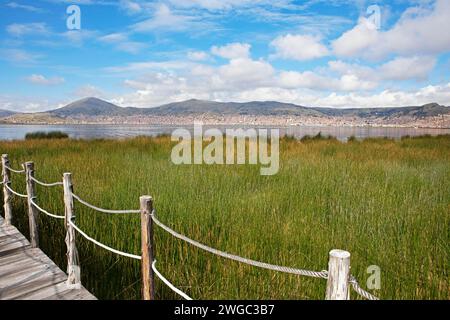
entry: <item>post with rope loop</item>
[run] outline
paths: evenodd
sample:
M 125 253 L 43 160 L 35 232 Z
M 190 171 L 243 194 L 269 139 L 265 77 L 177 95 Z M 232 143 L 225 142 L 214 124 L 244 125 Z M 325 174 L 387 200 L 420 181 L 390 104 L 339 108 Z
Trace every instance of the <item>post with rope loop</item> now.
M 2 169 L 3 183 L 4 205 L 4 210 L 5 216 L 4 225 L 11 225 L 12 223 L 12 206 L 11 201 L 12 197 L 12 193 L 8 190 L 7 185 L 10 186 L 11 172 L 10 174 L 9 165 L 9 159 L 8 154 L 3 154 L 2 157 Z
M 349 282 L 350 276 L 350 253 L 344 250 L 334 249 L 329 252 L 329 256 L 328 275 L 326 295 L 326 300 L 350 300 Z
M 141 196 L 140 199 L 141 223 L 141 241 L 142 257 L 141 261 L 142 265 L 142 294 L 143 300 L 155 300 L 154 272 L 152 266 L 154 259 L 153 230 L 153 222 L 151 216 L 153 209 L 153 199 L 149 196 Z
M 31 203 L 35 199 L 36 191 L 35 183 L 32 178 L 34 177 L 34 162 L 25 162 L 26 183 L 28 210 L 29 223 L 30 239 L 31 245 L 34 249 L 39 247 L 39 240 L 37 219 L 38 211 L 36 207 Z
M 75 222 L 73 195 L 73 187 L 72 182 L 71 173 L 64 173 L 63 178 L 64 196 L 65 214 L 65 218 L 66 236 L 65 240 L 67 248 L 67 286 L 73 289 L 77 289 L 81 288 L 80 267 L 78 254 L 75 242 L 75 231 L 69 221 Z

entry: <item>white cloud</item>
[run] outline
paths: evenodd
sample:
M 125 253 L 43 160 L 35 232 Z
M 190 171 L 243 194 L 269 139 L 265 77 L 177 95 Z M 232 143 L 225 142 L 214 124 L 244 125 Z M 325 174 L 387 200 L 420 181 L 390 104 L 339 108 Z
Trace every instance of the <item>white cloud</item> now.
M 203 61 L 208 59 L 209 57 L 208 53 L 207 53 L 203 51 L 189 51 L 187 54 L 187 56 L 189 60 L 198 61 Z
M 110 44 L 113 44 L 117 50 L 133 54 L 137 54 L 147 46 L 143 43 L 135 41 L 130 41 L 127 34 L 123 33 L 112 33 L 99 37 L 99 41 Z
M 21 9 L 32 12 L 39 13 L 44 12 L 44 10 L 40 8 L 29 5 L 26 5 L 15 2 L 10 2 L 6 4 L 6 6 L 15 9 Z
M 415 56 L 413 57 L 399 57 L 384 64 L 378 69 L 378 71 L 382 79 L 393 80 L 409 80 L 407 79 L 426 80 L 430 73 L 434 68 L 436 64 L 436 58 L 432 57 L 421 57 Z
M 218 73 L 212 76 L 215 85 L 219 84 L 224 87 L 238 87 L 238 88 L 259 86 L 267 84 L 271 82 L 275 72 L 274 68 L 270 64 L 263 60 L 252 60 L 248 58 L 237 58 L 230 60 L 229 63 L 218 68 Z
M 104 92 L 99 88 L 95 86 L 88 84 L 87 84 L 76 89 L 73 94 L 77 97 L 79 98 L 90 97 L 94 97 L 101 98 L 105 96 Z
M 6 29 L 7 32 L 12 35 L 18 37 L 31 34 L 37 34 L 44 35 L 49 34 L 50 31 L 45 23 L 15 23 L 7 26 Z
M 398 57 L 379 66 L 375 67 L 362 66 L 357 64 L 351 64 L 340 61 L 330 61 L 328 65 L 331 71 L 346 75 L 354 75 L 361 79 L 371 81 L 379 82 L 389 80 L 393 81 L 414 80 L 426 80 L 436 64 L 436 58 L 428 56 L 414 56 L 412 57 Z
M 320 38 L 307 35 L 298 35 L 286 34 L 288 35 L 276 37 L 273 41 L 269 44 L 275 48 L 276 52 L 273 57 L 288 59 L 299 60 L 301 61 L 314 59 L 323 57 L 328 55 L 329 51 L 325 45 L 320 42 Z
M 246 0 L 168 0 L 173 5 L 182 8 L 191 8 L 195 7 L 202 8 L 210 10 L 215 10 L 230 9 L 234 7 L 242 6 L 246 6 L 250 3 L 254 3 L 254 1 Z
M 103 42 L 110 43 L 114 43 L 127 41 L 128 40 L 128 36 L 126 34 L 122 33 L 112 33 L 100 37 L 99 40 Z
M 135 14 L 140 12 L 143 10 L 141 6 L 138 2 L 129 0 L 120 0 L 119 5 L 122 9 L 123 9 L 129 14 Z
M 0 59 L 16 63 L 33 63 L 37 62 L 41 57 L 42 59 L 42 55 L 34 53 L 29 52 L 21 49 L 0 49 Z
M 166 4 L 160 3 L 154 10 L 152 17 L 139 22 L 131 26 L 131 29 L 136 32 L 144 32 L 161 31 L 165 32 L 170 31 L 182 31 L 192 29 L 200 26 L 205 25 L 199 18 L 191 15 L 185 14 L 179 14 L 172 11 Z
M 64 78 L 60 77 L 56 77 L 48 78 L 42 75 L 37 74 L 33 74 L 26 78 L 26 80 L 34 84 L 39 85 L 51 86 L 52 85 L 57 85 L 61 84 L 65 82 Z
M 392 54 L 397 54 L 406 56 L 413 55 L 432 55 L 450 51 L 450 32 L 446 32 L 450 18 L 450 1 L 446 0 L 436 0 L 434 7 L 430 9 L 426 7 L 416 7 L 408 9 L 391 29 L 384 31 L 380 31 L 367 27 L 367 20 L 362 17 L 354 28 L 346 32 L 331 44 L 336 55 L 346 57 L 361 57 L 371 59 L 380 59 Z
M 224 46 L 213 46 L 211 49 L 211 53 L 217 56 L 227 59 L 248 58 L 250 54 L 250 50 L 251 46 L 249 44 L 245 43 L 231 43 Z

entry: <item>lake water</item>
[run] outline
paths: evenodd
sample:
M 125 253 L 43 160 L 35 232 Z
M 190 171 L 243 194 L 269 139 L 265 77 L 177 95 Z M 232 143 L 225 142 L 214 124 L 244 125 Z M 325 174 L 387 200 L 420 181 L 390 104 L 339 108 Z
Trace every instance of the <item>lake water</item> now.
M 182 127 L 193 132 L 193 126 L 150 125 L 0 125 L 0 140 L 17 140 L 24 139 L 26 133 L 41 131 L 62 131 L 68 134 L 72 138 L 81 138 L 85 139 L 100 138 L 125 138 L 143 135 L 148 136 L 154 136 L 160 134 L 170 134 L 176 129 Z M 382 137 L 399 138 L 406 135 L 414 136 L 427 134 L 434 135 L 450 134 L 450 129 L 402 128 L 349 127 L 330 127 L 308 126 L 290 126 L 288 127 L 271 127 L 280 129 L 280 135 L 288 134 L 300 138 L 306 135 L 315 135 L 320 132 L 325 135 L 332 135 L 343 141 L 352 135 L 358 138 L 375 137 Z M 221 129 L 223 132 L 227 128 L 268 128 L 260 126 L 226 126 L 222 125 L 216 126 L 206 126 L 205 124 L 204 129 L 213 127 Z

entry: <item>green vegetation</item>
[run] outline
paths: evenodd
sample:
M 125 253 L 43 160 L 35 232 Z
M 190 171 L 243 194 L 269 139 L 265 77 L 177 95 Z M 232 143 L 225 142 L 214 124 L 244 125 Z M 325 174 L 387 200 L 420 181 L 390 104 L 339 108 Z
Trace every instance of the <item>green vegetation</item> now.
M 280 149 L 280 172 L 274 176 L 260 176 L 258 166 L 239 166 L 173 165 L 170 160 L 171 144 L 169 137 L 149 138 L 141 137 L 129 140 L 52 140 L 0 142 L 0 151 L 10 155 L 11 166 L 18 168 L 22 162 L 34 160 L 36 169 L 36 177 L 47 182 L 61 181 L 63 172 L 73 172 L 74 193 L 95 205 L 112 209 L 138 209 L 140 195 L 153 195 L 159 219 L 179 232 L 213 247 L 246 257 L 271 263 L 319 271 L 327 268 L 329 250 L 335 248 L 347 249 L 352 255 L 352 272 L 364 288 L 368 275 L 365 269 L 372 264 L 380 266 L 382 273 L 381 290 L 371 291 L 384 299 L 450 299 L 450 136 L 395 140 L 369 139 L 354 143 L 342 143 L 333 139 L 316 139 L 307 143 L 286 139 L 282 141 Z M 199 250 L 170 236 L 155 226 L 156 259 L 159 270 L 178 287 L 196 299 L 324 299 L 326 281 L 268 271 L 226 260 Z M 128 299 L 140 297 L 140 265 L 138 261 L 119 257 L 93 245 L 77 235 L 83 284 L 98 297 L 104 299 Z M 77 224 L 91 236 L 117 249 L 140 254 L 140 215 L 108 215 L 95 212 L 76 203 Z M 64 222 L 40 215 L 40 245 L 46 253 L 65 270 Z M 55 214 L 64 214 L 61 187 L 45 188 L 37 186 L 38 204 Z M 15 224 L 27 235 L 26 203 L 22 199 L 13 198 Z M 163 283 L 157 282 L 157 297 L 166 299 L 177 298 Z M 13 174 L 13 188 L 20 192 L 25 192 L 24 175 Z
M 36 132 L 28 133 L 25 135 L 25 139 L 27 140 L 36 139 L 65 139 L 69 137 L 68 134 L 65 133 L 60 131 L 52 131 L 48 132 L 42 131 L 38 131 Z

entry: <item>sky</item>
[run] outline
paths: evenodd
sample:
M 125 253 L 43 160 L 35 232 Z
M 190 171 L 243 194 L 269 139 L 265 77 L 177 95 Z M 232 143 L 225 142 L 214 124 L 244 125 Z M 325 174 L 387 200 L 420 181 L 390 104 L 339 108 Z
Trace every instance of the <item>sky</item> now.
M 386 107 L 419 105 L 434 102 L 450 106 L 450 0 L 297 0 L 158 0 L 154 1 L 134 0 L 72 0 L 8 1 L 0 1 L 0 109 L 29 112 L 43 111 L 63 106 L 77 99 L 93 96 L 124 106 L 153 107 L 172 102 L 194 99 L 221 101 L 279 101 L 314 107 Z

